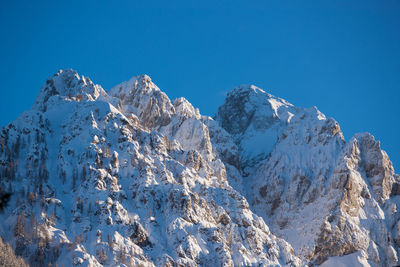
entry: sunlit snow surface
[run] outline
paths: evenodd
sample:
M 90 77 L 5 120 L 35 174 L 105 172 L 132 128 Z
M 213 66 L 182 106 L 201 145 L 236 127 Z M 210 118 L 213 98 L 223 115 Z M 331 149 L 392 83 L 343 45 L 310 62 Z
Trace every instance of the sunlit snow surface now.
M 183 97 L 172 101 L 145 75 L 137 76 L 106 91 L 88 79 L 71 70 L 57 72 L 45 82 L 31 110 L 25 112 L 15 121 L 1 129 L 1 148 L 0 152 L 1 186 L 15 192 L 7 209 L 1 215 L 0 234 L 13 245 L 17 252 L 35 264 L 43 266 L 49 263 L 68 266 L 302 266 L 306 265 L 367 263 L 373 266 L 394 265 L 397 261 L 400 227 L 397 208 L 400 203 L 399 177 L 394 172 L 389 159 L 376 140 L 370 134 L 358 134 L 346 143 L 337 121 L 326 117 L 316 108 L 299 108 L 254 86 L 240 86 L 230 92 L 214 118 L 204 116 Z
M 338 256 L 329 258 L 329 259 L 319 266 L 324 267 L 370 267 L 370 265 L 365 257 L 363 257 L 361 252 L 356 252 L 358 253 L 355 253 L 339 257 Z

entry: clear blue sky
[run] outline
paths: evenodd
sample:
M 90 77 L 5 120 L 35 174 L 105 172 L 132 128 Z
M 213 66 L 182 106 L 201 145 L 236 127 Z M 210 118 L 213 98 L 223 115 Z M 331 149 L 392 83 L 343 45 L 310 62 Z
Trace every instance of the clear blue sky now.
M 225 93 L 240 84 L 252 83 L 299 106 L 307 107 L 315 105 L 329 117 L 334 117 L 340 124 L 347 140 L 356 132 L 369 131 L 378 139 L 393 161 L 396 171 L 400 171 L 400 107 L 398 103 L 400 92 L 400 1 L 329 1 L 252 1 L 40 1 L 2 0 L 0 7 L 0 50 L 1 110 L 0 126 L 13 120 L 22 112 L 30 108 L 41 86 L 47 78 L 59 69 L 72 68 L 108 89 L 134 75 L 147 73 L 171 99 L 184 96 L 205 114 L 212 115 L 223 101 Z

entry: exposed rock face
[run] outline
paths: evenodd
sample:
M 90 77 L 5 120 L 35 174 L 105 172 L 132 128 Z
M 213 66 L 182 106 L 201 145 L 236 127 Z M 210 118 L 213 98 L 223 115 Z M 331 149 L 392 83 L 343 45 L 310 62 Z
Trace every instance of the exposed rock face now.
M 254 86 L 241 86 L 231 91 L 213 119 L 203 115 L 184 98 L 171 100 L 145 75 L 137 76 L 107 91 L 72 70 L 65 70 L 48 79 L 42 88 L 31 110 L 24 112 L 17 120 L 2 128 L 0 134 L 0 186 L 13 194 L 9 205 L 0 216 L 2 223 L 0 235 L 11 243 L 16 252 L 35 266 L 56 265 L 113 266 L 298 266 L 356 262 L 360 264 L 375 266 L 397 265 L 400 240 L 400 216 L 397 208 L 400 203 L 400 180 L 386 154 L 371 134 L 358 134 L 346 143 L 337 121 L 326 117 L 315 108 L 299 108 Z
M 44 112 L 46 111 L 50 97 L 55 96 L 66 96 L 72 100 L 76 101 L 89 100 L 94 100 L 102 96 L 106 95 L 105 91 L 99 86 L 94 84 L 89 78 L 83 76 L 79 76 L 77 72 L 73 70 L 61 70 L 52 77 L 47 79 L 46 82 L 41 89 L 39 94 L 37 97 L 32 109 L 37 110 Z M 50 105 L 55 105 L 51 103 Z
M 7 267 L 27 267 L 28 265 L 25 260 L 20 257 L 17 257 L 14 253 L 13 249 L 12 248 L 9 244 L 5 243 L 3 243 L 3 241 L 0 237 L 0 261 L 2 266 Z
M 278 98 L 266 93 L 258 87 L 252 85 L 247 87 L 243 85 L 235 89 L 228 93 L 225 103 L 219 108 L 215 118 L 225 130 L 233 136 L 240 152 L 240 158 L 243 174 L 246 175 L 250 172 L 252 167 L 267 156 L 271 151 L 282 130 L 291 119 L 296 109 L 294 106 L 282 99 Z
M 110 91 L 110 95 L 116 97 L 121 101 L 120 105 L 123 113 L 127 116 L 132 113 L 137 116 L 142 124 L 144 126 L 150 129 L 157 127 L 168 125 L 171 119 L 172 114 L 175 113 L 174 108 L 169 99 L 151 80 L 149 76 L 145 75 L 135 76 L 127 82 L 124 82 L 114 87 Z

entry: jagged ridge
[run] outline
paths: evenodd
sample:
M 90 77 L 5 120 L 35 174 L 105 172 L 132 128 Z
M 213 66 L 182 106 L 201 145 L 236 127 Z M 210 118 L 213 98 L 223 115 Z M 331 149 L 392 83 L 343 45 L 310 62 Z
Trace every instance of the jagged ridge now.
M 148 76 L 138 76 L 113 88 L 108 92 L 71 70 L 59 72 L 43 86 L 32 109 L 24 113 L 14 122 L 3 128 L 1 133 L 2 143 L 0 158 L 2 169 L 2 185 L 14 192 L 12 203 L 3 216 L 2 236 L 11 241 L 17 253 L 27 258 L 32 265 L 42 266 L 46 264 L 95 266 L 108 265 L 188 266 L 275 265 L 300 265 L 300 260 L 295 257 L 289 244 L 271 234 L 263 219 L 252 212 L 245 198 L 228 184 L 224 165 L 210 140 L 208 123 L 213 119 L 201 116 L 183 97 L 172 102 L 151 81 Z M 214 132 L 224 130 L 214 123 Z
M 26 258 L 33 265 L 57 264 L 91 266 L 139 265 L 158 266 L 251 266 L 325 264 L 353 261 L 378 266 L 396 264 L 400 238 L 397 207 L 400 193 L 400 178 L 395 173 L 388 157 L 371 134 L 359 134 L 346 143 L 336 120 L 327 118 L 315 108 L 299 108 L 254 86 L 241 86 L 231 91 L 213 119 L 202 115 L 184 97 L 172 101 L 145 75 L 137 76 L 114 87 L 109 92 L 72 70 L 63 70 L 47 80 L 31 109 L 1 130 L 0 170 L 2 187 L 14 192 L 10 206 L 2 216 L 1 236 L 10 241 L 18 254 Z

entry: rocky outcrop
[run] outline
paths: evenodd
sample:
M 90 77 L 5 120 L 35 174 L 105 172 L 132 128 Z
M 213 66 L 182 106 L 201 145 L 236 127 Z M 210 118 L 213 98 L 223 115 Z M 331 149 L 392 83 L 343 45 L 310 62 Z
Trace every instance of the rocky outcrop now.
M 271 151 L 282 130 L 291 119 L 296 109 L 294 106 L 284 100 L 268 94 L 261 89 L 253 85 L 242 85 L 229 92 L 225 102 L 218 109 L 215 119 L 229 134 L 233 136 L 233 140 L 239 149 L 240 163 L 242 174 L 246 176 L 250 173 L 252 168 L 260 161 L 266 158 Z
M 140 119 L 142 126 L 151 129 L 162 126 L 168 125 L 171 119 L 171 115 L 175 112 L 172 104 L 167 96 L 152 82 L 150 77 L 146 75 L 139 76 L 136 76 L 126 82 L 124 82 L 114 87 L 110 90 L 110 94 L 120 100 L 119 105 L 125 115 L 134 114 Z

